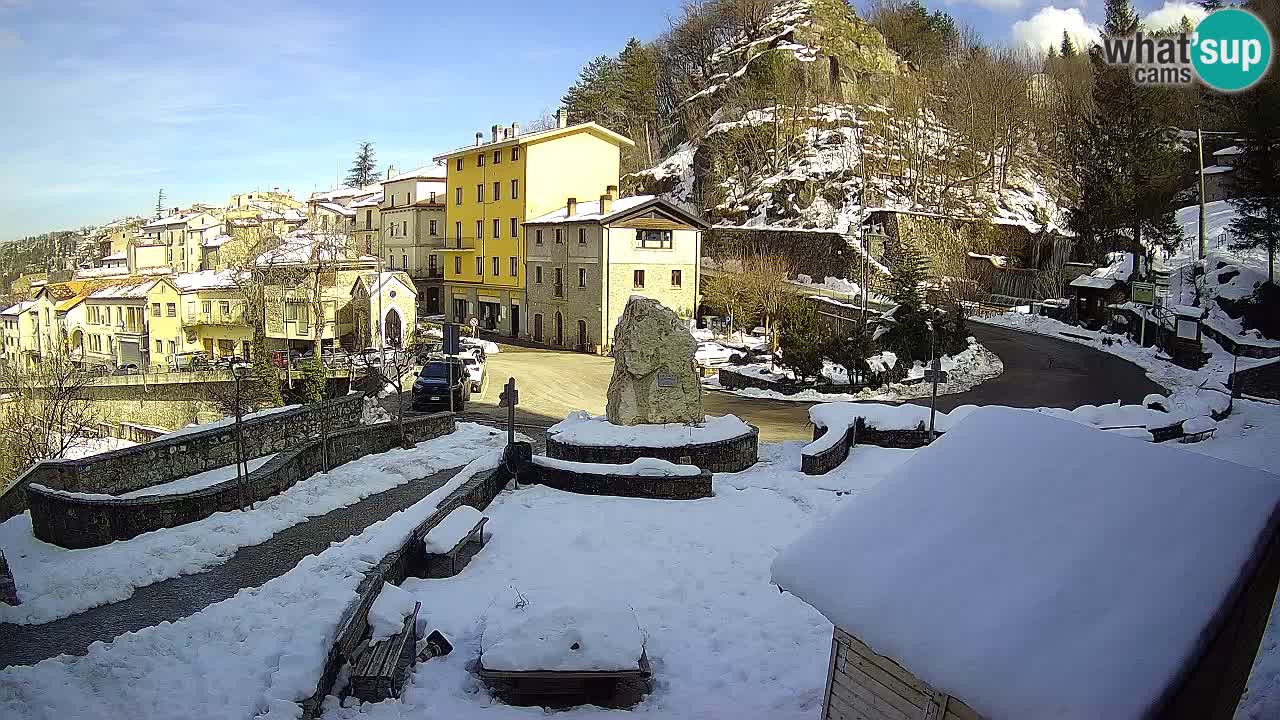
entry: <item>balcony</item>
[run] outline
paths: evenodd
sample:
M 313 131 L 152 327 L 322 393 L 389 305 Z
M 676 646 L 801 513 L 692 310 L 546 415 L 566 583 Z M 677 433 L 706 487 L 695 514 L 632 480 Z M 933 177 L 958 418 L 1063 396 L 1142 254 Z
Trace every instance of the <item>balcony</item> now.
M 436 267 L 434 268 L 428 268 L 423 270 L 419 270 L 415 277 L 428 280 L 444 280 L 444 272 L 442 267 Z
M 445 238 L 439 249 L 445 252 L 472 252 L 476 250 L 477 246 L 477 242 L 476 238 Z
M 186 314 L 182 325 L 187 327 L 210 326 L 245 326 L 243 308 L 233 308 L 227 313 L 215 311 L 207 313 L 202 312 Z

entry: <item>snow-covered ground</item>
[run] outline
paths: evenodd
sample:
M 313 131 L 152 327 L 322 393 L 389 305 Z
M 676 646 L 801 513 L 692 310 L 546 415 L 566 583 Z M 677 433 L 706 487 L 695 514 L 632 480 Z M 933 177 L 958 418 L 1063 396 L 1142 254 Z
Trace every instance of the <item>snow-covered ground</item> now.
M 70 550 L 38 540 L 33 535 L 29 511 L 0 523 L 0 545 L 14 574 L 22 604 L 15 607 L 0 604 L 0 622 L 38 624 L 129 597 L 135 589 L 165 579 L 199 572 L 227 561 L 239 548 L 261 543 L 279 531 L 396 486 L 465 463 L 505 443 L 505 435 L 494 429 L 471 423 L 459 423 L 456 433 L 422 443 L 410 450 L 399 449 L 365 457 L 299 482 L 284 492 L 255 504 L 248 510 L 218 513 L 196 522 L 146 533 L 130 540 L 92 548 Z
M 754 388 L 729 389 L 722 386 L 717 375 L 701 380 L 705 388 L 745 397 L 806 402 L 867 401 L 898 401 L 929 396 L 933 390 L 931 384 L 922 382 L 908 383 L 893 383 L 881 388 L 863 390 L 856 393 L 828 393 L 807 389 L 791 396 L 777 391 Z M 1004 368 L 1000 358 L 972 339 L 970 347 L 954 356 L 943 356 L 940 360 L 942 367 L 948 374 L 947 382 L 938 384 L 938 395 L 954 394 L 967 391 L 1001 374 Z M 765 364 L 730 367 L 733 371 L 778 380 L 789 379 L 795 377 L 788 371 Z M 823 375 L 834 382 L 848 382 L 848 376 L 842 367 L 825 361 Z M 923 378 L 925 367 L 924 362 L 916 361 L 908 373 L 908 378 Z

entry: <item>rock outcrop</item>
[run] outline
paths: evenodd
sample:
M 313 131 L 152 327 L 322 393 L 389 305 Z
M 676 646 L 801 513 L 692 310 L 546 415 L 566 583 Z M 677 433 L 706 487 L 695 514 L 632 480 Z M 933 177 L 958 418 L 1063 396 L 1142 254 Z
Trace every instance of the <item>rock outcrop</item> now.
M 697 344 L 682 320 L 671 310 L 653 299 L 636 296 L 631 298 L 616 326 L 613 349 L 615 364 L 607 396 L 607 415 L 609 422 L 618 425 L 681 423 L 701 423 L 705 417 L 701 400 L 701 390 L 693 361 Z

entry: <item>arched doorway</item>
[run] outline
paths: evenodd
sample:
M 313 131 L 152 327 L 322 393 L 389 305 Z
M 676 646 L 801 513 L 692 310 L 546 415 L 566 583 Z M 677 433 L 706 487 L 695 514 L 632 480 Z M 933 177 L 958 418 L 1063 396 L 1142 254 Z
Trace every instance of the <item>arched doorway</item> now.
M 582 352 L 587 352 L 589 349 L 589 339 L 587 329 L 587 324 L 585 320 L 579 320 L 577 324 L 578 328 L 578 334 L 577 349 Z
M 543 338 L 543 316 L 539 313 L 534 314 L 533 327 L 533 339 L 537 342 L 542 342 Z
M 564 343 L 563 326 L 563 320 L 562 315 L 558 310 L 555 315 L 554 342 L 557 347 L 563 347 Z
M 384 330 L 386 342 L 390 347 L 397 348 L 401 347 L 402 341 L 402 324 L 401 317 L 397 310 L 393 308 L 386 313 L 384 321 Z
M 81 328 L 75 328 L 71 333 L 67 342 L 67 349 L 70 356 L 77 359 L 83 357 L 84 349 L 84 334 Z

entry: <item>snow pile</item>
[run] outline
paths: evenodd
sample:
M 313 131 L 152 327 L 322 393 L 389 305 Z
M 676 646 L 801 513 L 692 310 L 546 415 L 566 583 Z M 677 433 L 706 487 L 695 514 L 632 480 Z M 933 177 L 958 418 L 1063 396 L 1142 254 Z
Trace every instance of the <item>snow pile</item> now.
M 405 483 L 464 463 L 506 443 L 500 431 L 470 423 L 458 423 L 456 433 L 422 443 L 409 450 L 398 449 L 361 458 L 300 482 L 280 494 L 254 504 L 249 510 L 218 513 L 193 523 L 146 533 L 129 540 L 92 548 L 69 550 L 39 541 L 33 536 L 29 511 L 0 523 L 0 544 L 13 571 L 23 603 L 16 607 L 0 605 L 0 622 L 38 624 L 131 596 L 135 588 L 166 579 L 199 572 L 227 561 L 240 548 L 261 543 L 283 529 Z
M 928 427 L 930 410 L 927 406 L 907 404 L 893 406 L 884 404 L 835 402 L 816 405 L 809 409 L 810 420 L 816 425 L 837 431 L 850 428 L 858 417 L 863 418 L 865 427 L 888 431 L 897 430 L 912 430 Z M 935 415 L 935 429 L 943 433 L 977 408 L 972 405 L 964 405 L 953 409 L 950 413 L 937 411 Z
M 368 621 L 370 628 L 370 642 L 374 643 L 391 637 L 403 630 L 405 618 L 412 615 L 417 601 L 412 594 L 390 583 L 384 583 L 377 597 L 368 612 Z
M 427 533 L 423 540 L 424 549 L 427 554 L 444 554 L 450 551 L 469 534 L 474 530 L 483 517 L 483 512 L 469 505 L 463 505 L 453 510 L 438 524 Z
M 1198 416 L 1193 418 L 1188 419 L 1182 423 L 1182 429 L 1184 433 L 1190 435 L 1215 430 L 1217 426 L 1217 422 L 1210 417 L 1206 416 Z
M 1276 476 L 1173 448 L 1136 443 L 1023 410 L 981 408 L 929 447 L 919 451 L 888 478 L 790 546 L 773 564 L 773 579 L 882 654 L 892 657 L 928 684 L 961 698 L 985 717 L 1079 718 L 1144 716 L 1193 659 L 1193 652 L 1244 570 L 1280 499 Z M 1104 457 L 1108 472 L 1096 471 Z
M 1036 412 L 1053 416 L 1101 429 L 1119 428 L 1138 428 L 1147 430 L 1175 425 L 1180 419 L 1163 412 L 1138 405 L 1123 405 L 1119 402 L 1100 406 L 1086 405 L 1070 410 L 1058 408 L 1037 408 Z
M 698 476 L 701 471 L 697 466 L 676 464 L 665 460 L 654 458 L 639 458 L 629 463 L 619 464 L 592 463 L 571 461 L 536 455 L 532 458 L 535 464 L 556 469 L 586 474 L 670 477 L 679 477 Z
M 379 405 L 373 396 L 366 395 L 363 400 L 361 420 L 361 424 L 366 425 L 373 425 L 392 420 L 390 413 Z
M 610 424 L 606 416 L 592 416 L 584 411 L 573 411 L 562 421 L 548 429 L 548 436 L 567 444 L 590 446 L 658 447 L 674 447 L 689 444 L 702 444 L 732 439 L 752 432 L 753 428 L 734 415 L 708 416 L 702 425 L 664 424 L 621 426 Z
M 31 666 L 9 667 L 0 672 L 0 717 L 51 720 L 101 718 L 242 720 L 271 710 L 273 716 L 300 718 L 298 702 L 314 693 L 343 613 L 357 598 L 356 589 L 366 572 L 405 540 L 415 527 L 444 499 L 476 473 L 499 466 L 501 453 L 494 450 L 473 462 L 451 480 L 414 505 L 321 552 L 301 560 L 295 568 L 257 588 L 246 589 L 185 619 L 123 634 L 109 643 L 93 643 L 85 656 L 59 656 Z
M 883 373 L 892 370 L 896 365 L 898 359 L 896 354 L 891 351 L 885 350 L 866 358 L 871 372 L 878 373 Z
M 488 670 L 612 671 L 637 669 L 644 649 L 644 636 L 637 625 L 635 615 L 629 609 L 581 605 L 569 603 L 544 606 L 540 603 L 529 611 L 517 613 L 498 613 L 487 619 L 481 641 L 481 665 Z

